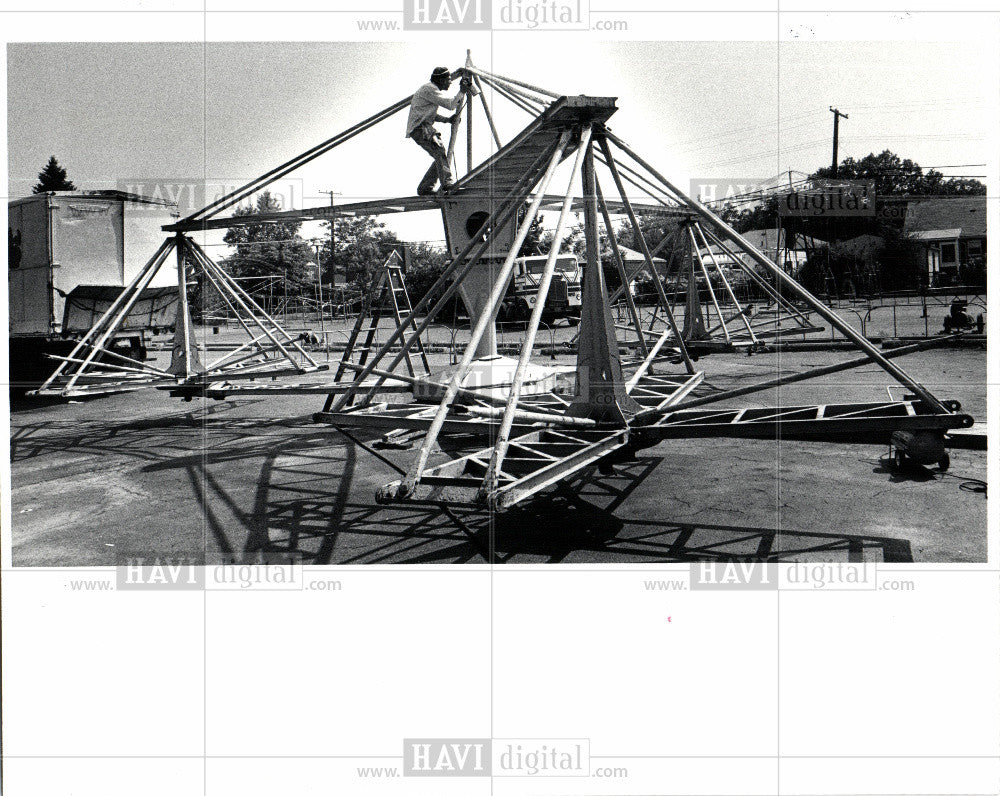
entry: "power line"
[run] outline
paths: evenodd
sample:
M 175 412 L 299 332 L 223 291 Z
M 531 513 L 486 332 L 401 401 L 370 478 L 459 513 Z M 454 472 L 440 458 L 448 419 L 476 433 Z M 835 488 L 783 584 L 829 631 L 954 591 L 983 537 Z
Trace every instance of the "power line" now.
M 864 138 L 846 138 L 843 140 L 856 143 L 865 140 L 890 140 L 895 141 L 918 140 L 983 140 L 986 136 L 973 134 L 916 134 L 900 135 L 893 133 L 876 133 L 872 134 L 866 134 Z
M 792 147 L 773 148 L 766 151 L 743 155 L 722 161 L 710 162 L 704 161 L 693 164 L 700 167 L 709 167 L 726 166 L 746 160 L 751 159 L 761 159 L 765 157 L 783 156 L 789 153 L 816 146 L 827 143 L 827 139 L 817 139 Z
M 699 152 L 711 150 L 725 145 L 723 140 L 715 141 L 713 136 L 707 138 L 703 138 L 699 144 L 695 146 L 671 145 L 670 150 L 671 154 L 681 154 L 688 155 L 695 154 Z M 785 126 L 780 124 L 777 128 L 768 128 L 768 132 L 780 133 L 782 134 L 805 127 L 815 127 L 815 122 L 803 122 L 798 124 Z M 750 130 L 760 131 L 762 128 L 759 124 L 747 129 Z M 724 139 L 734 137 L 730 135 L 721 137 Z
M 741 133 L 752 131 L 759 131 L 765 127 L 761 125 L 752 125 L 727 132 L 679 141 L 671 145 L 670 150 L 672 154 L 689 155 L 713 149 L 724 145 L 724 141 Z M 786 124 L 779 119 L 776 127 L 767 126 L 767 130 L 782 134 L 808 127 L 816 127 L 814 121 L 801 121 L 795 124 Z M 981 136 L 957 136 L 950 134 L 939 134 L 939 138 L 954 139 L 958 138 L 971 139 L 981 138 Z M 914 113 L 921 113 L 931 109 L 941 109 L 943 105 L 935 104 L 925 108 L 912 109 Z M 841 142 L 851 142 L 857 139 L 843 138 Z M 820 112 L 811 112 L 805 116 L 814 117 Z M 906 138 L 915 138 L 912 136 L 901 136 L 899 140 Z M 968 107 L 956 103 L 956 109 L 960 107 Z M 858 106 L 862 108 L 869 107 L 880 107 L 884 106 Z M 799 118 L 803 115 L 788 117 L 792 119 Z M 932 140 L 929 136 L 925 136 L 928 140 Z
M 671 144 L 672 148 L 682 148 L 689 144 L 710 144 L 718 139 L 725 139 L 743 133 L 760 130 L 761 125 L 755 124 L 726 130 L 708 135 L 702 135 L 674 142 Z M 812 116 L 818 115 L 818 110 L 792 115 L 783 120 L 779 119 L 777 124 L 782 125 L 786 122 Z M 794 127 L 803 126 L 809 123 L 802 123 Z M 695 145 L 695 149 L 701 148 Z M 791 129 L 791 127 L 784 128 Z
M 815 139 L 790 146 L 776 147 L 772 149 L 745 154 L 720 161 L 696 161 L 692 167 L 702 169 L 715 167 L 728 166 L 744 161 L 750 162 L 768 157 L 781 156 L 813 147 L 817 147 L 828 142 L 828 139 Z M 920 166 L 921 169 L 987 167 L 985 163 L 978 164 L 957 164 L 946 166 Z M 841 139 L 842 144 L 845 140 L 855 146 L 860 139 Z M 954 140 L 956 136 L 941 136 L 950 140 Z M 957 175 L 944 175 L 948 176 L 959 176 Z
M 256 246 L 268 244 L 298 242 L 308 245 L 308 240 L 301 238 L 287 238 L 285 239 L 268 240 L 230 243 L 205 243 L 199 244 L 203 247 L 221 247 Z
M 761 201 L 766 198 L 784 191 L 788 188 L 793 188 L 811 182 L 813 178 L 807 177 L 793 181 L 787 184 L 775 185 L 753 191 L 713 200 L 703 203 L 709 205 L 742 204 L 748 204 Z M 985 175 L 944 175 L 947 179 L 966 178 L 970 179 L 985 178 Z M 900 169 L 893 169 L 892 171 L 900 171 Z M 765 182 L 772 182 L 775 180 L 769 180 Z M 924 168 L 934 168 L 932 167 L 920 167 Z
M 985 98 L 981 96 L 965 98 L 949 98 L 945 100 L 928 100 L 906 103 L 884 103 L 856 105 L 851 106 L 855 108 L 866 109 L 895 110 L 909 108 L 916 110 L 932 109 L 952 107 L 974 107 L 977 103 L 981 106 L 986 106 L 991 103 L 984 102 Z

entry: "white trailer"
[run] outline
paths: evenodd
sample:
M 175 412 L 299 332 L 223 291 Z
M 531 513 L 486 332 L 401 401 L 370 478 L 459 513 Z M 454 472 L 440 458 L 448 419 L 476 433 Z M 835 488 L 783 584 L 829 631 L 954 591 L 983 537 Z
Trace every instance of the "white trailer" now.
M 54 365 L 41 357 L 46 353 L 59 353 L 80 329 L 66 328 L 66 302 L 76 287 L 125 288 L 162 243 L 165 235 L 161 228 L 178 218 L 175 206 L 165 202 L 118 191 L 68 191 L 37 194 L 8 202 L 8 292 L 11 380 L 47 375 Z M 165 264 L 149 287 L 177 287 L 176 268 Z M 140 349 L 142 330 L 131 324 L 129 334 L 138 336 Z

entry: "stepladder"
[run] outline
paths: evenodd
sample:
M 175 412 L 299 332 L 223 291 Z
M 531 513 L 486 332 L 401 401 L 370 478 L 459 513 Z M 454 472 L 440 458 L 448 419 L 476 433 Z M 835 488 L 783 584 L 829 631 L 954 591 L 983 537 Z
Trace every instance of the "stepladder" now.
M 371 355 L 379 346 L 378 335 L 383 319 L 387 319 L 394 323 L 394 329 L 417 331 L 412 304 L 406 286 L 402 261 L 397 253 L 393 252 L 384 264 L 349 336 L 345 350 L 336 372 L 335 381 L 340 382 L 347 375 L 353 376 L 354 370 L 352 366 L 363 367 Z M 405 364 L 410 377 L 430 374 L 430 368 L 422 339 L 418 335 L 411 349 L 405 352 Z M 418 374 L 414 366 L 414 358 L 418 358 L 418 366 L 422 368 L 422 373 Z M 415 357 L 411 356 L 415 349 Z

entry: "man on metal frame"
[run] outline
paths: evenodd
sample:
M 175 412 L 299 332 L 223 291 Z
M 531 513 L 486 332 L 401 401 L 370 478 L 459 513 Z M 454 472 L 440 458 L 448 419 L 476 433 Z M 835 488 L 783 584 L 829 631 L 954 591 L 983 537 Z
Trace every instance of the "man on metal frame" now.
M 454 123 L 462 109 L 470 86 L 468 77 L 462 77 L 459 92 L 452 98 L 445 93 L 452 83 L 450 70 L 445 67 L 437 67 L 433 71 L 429 82 L 417 89 L 412 98 L 406 128 L 406 137 L 411 138 L 423 149 L 430 154 L 434 161 L 418 185 L 417 194 L 421 196 L 433 195 L 436 182 L 440 182 L 440 191 L 446 191 L 454 184 L 447 151 L 438 132 L 434 126 L 434 122 Z M 452 116 L 446 117 L 438 114 L 438 106 L 455 112 Z

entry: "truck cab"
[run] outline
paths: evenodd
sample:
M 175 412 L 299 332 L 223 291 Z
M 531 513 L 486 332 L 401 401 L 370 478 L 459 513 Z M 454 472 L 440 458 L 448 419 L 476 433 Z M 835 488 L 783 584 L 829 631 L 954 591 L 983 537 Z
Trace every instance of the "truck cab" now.
M 543 322 L 548 323 L 565 318 L 571 326 L 580 322 L 582 291 L 582 266 L 574 254 L 563 254 L 556 257 L 554 274 L 549 288 L 542 316 Z M 536 305 L 539 285 L 547 258 L 543 255 L 522 257 L 515 259 L 513 275 L 498 318 L 503 322 L 520 324 L 527 323 Z

